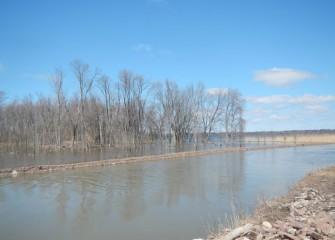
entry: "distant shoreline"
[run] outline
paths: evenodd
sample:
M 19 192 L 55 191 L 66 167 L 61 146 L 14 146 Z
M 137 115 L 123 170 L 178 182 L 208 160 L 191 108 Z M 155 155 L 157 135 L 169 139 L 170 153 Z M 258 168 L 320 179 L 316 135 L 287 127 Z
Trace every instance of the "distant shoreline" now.
M 83 162 L 64 164 L 52 165 L 43 165 L 23 167 L 13 168 L 0 169 L 0 176 L 15 176 L 25 174 L 41 173 L 45 173 L 55 171 L 66 170 L 89 167 L 108 166 L 123 164 L 142 162 L 151 161 L 157 161 L 161 160 L 174 159 L 184 157 L 196 156 L 216 154 L 220 154 L 230 152 L 251 151 L 258 150 L 275 149 L 296 147 L 313 146 L 318 145 L 335 144 L 333 143 L 311 143 L 309 144 L 295 144 L 272 146 L 241 147 L 242 148 L 223 148 L 212 150 L 192 151 L 173 153 L 164 154 L 160 155 L 154 155 L 135 157 L 115 159 L 101 160 L 97 161 Z
M 258 133 L 247 134 L 244 138 L 244 142 L 258 142 L 259 144 L 266 143 L 285 143 L 283 144 L 291 143 L 308 144 L 331 143 L 335 143 L 335 134 L 333 133 L 306 133 L 294 132 L 290 133 L 282 132 L 256 132 Z

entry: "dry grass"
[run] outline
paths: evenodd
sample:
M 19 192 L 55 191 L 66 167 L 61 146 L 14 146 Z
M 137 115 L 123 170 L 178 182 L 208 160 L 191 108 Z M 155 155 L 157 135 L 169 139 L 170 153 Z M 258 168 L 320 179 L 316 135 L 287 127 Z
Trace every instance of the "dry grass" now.
M 208 235 L 207 239 L 218 239 L 223 235 L 224 235 L 232 229 L 233 229 L 251 222 L 252 220 L 251 215 L 243 206 L 239 206 L 234 202 L 233 202 L 231 207 L 232 211 L 232 214 L 228 216 L 226 213 L 223 219 L 218 219 L 216 223 L 213 223 L 211 219 L 210 218 L 208 222 L 206 228 Z M 213 227 L 213 226 L 217 226 L 218 227 Z
M 245 140 L 247 142 L 258 142 L 263 143 L 264 141 L 267 143 L 275 142 L 286 143 L 308 143 L 306 144 L 315 143 L 335 143 L 335 134 L 313 134 L 293 135 L 284 136 L 286 135 L 270 136 L 263 137 L 261 133 L 259 137 L 246 137 Z

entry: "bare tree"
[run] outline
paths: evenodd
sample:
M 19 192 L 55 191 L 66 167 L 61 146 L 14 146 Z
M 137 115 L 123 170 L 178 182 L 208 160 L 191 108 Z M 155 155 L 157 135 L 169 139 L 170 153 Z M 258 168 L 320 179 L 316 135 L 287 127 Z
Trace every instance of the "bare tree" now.
M 55 74 L 50 78 L 51 84 L 51 85 L 56 95 L 57 103 L 57 125 L 56 130 L 57 128 L 56 135 L 56 143 L 59 150 L 61 148 L 62 138 L 62 121 L 64 114 L 64 108 L 63 106 L 65 102 L 65 98 L 63 90 L 64 75 L 63 70 L 59 67 L 55 69 Z
M 243 116 L 245 101 L 242 97 L 240 92 L 236 90 L 233 90 L 229 89 L 225 95 L 226 100 L 225 98 L 224 110 L 223 123 L 225 131 L 225 141 L 227 145 L 230 139 L 231 144 L 235 139 L 236 141 L 237 134 L 240 130 L 244 130 L 244 126 L 245 124 L 243 118 Z
M 175 144 L 184 142 L 185 137 L 190 137 L 192 132 L 194 121 L 194 112 L 192 112 L 195 103 L 194 100 L 194 91 L 193 86 L 180 90 L 177 84 L 166 79 L 164 86 L 159 84 L 156 90 L 156 96 L 164 112 L 165 123 L 166 125 L 166 130 L 165 134 L 169 135 L 169 141 L 171 144 Z
M 65 124 L 71 126 L 70 131 L 67 131 L 71 133 L 70 138 L 71 136 L 71 147 L 73 148 L 77 139 L 78 130 L 80 121 L 80 104 L 79 97 L 76 95 L 74 95 L 69 103 L 66 101 L 65 100 L 64 105 L 67 115 L 66 113 L 67 119 L 69 124 Z
M 119 77 L 119 81 L 116 86 L 117 86 L 118 93 L 119 103 L 122 108 L 124 120 L 122 126 L 125 138 L 129 138 L 125 141 L 134 145 L 141 143 L 143 142 L 144 127 L 143 123 L 144 119 L 145 106 L 146 102 L 145 94 L 146 84 L 143 76 L 135 75 L 130 71 L 125 70 L 120 72 Z
M 222 118 L 223 117 L 225 100 L 227 99 L 225 96 L 228 90 L 224 89 L 211 89 L 206 91 L 202 89 L 202 93 L 200 96 L 199 100 L 201 119 L 202 124 L 203 128 L 203 141 L 207 142 L 212 132 L 218 124 L 219 122 Z M 204 87 L 201 88 L 204 89 Z
M 0 90 L 0 142 L 4 140 L 5 138 L 5 118 L 3 106 L 3 103 L 5 99 L 5 92 L 4 92 Z
M 113 112 L 112 110 L 113 106 L 113 102 L 111 86 L 111 82 L 108 76 L 104 75 L 98 80 L 98 86 L 102 94 L 104 105 L 104 115 L 101 123 L 106 130 L 105 131 L 105 138 L 101 138 L 101 144 L 105 144 L 106 143 L 110 146 L 112 141 L 111 136 L 112 136 L 112 132 L 113 122 L 112 124 L 113 116 Z
M 237 90 L 211 89 L 207 91 L 203 84 L 180 87 L 177 83 L 167 80 L 162 83 L 154 84 L 150 89 L 148 82 L 141 76 L 126 70 L 120 72 L 118 80 L 114 85 L 106 75 L 99 77 L 100 71 L 96 69 L 92 70 L 89 65 L 78 60 L 71 63 L 71 69 L 79 85 L 78 91 L 68 98 L 64 95 L 64 71 L 60 68 L 56 68 L 54 74 L 50 79 L 51 86 L 55 94 L 55 98 L 39 95 L 37 100 L 29 96 L 20 101 L 16 100 L 4 105 L 5 94 L 0 90 L 0 141 L 9 143 L 18 146 L 32 146 L 36 149 L 42 146 L 56 145 L 59 150 L 63 144 L 72 141 L 71 147 L 80 147 L 85 150 L 93 144 L 98 143 L 102 146 L 138 146 L 148 140 L 152 141 L 165 140 L 172 144 L 180 144 L 186 141 L 193 141 L 198 144 L 198 136 L 202 136 L 204 142 L 208 141 L 212 133 L 216 131 L 225 131 L 226 143 L 242 139 L 245 126 L 243 115 L 245 101 Z M 94 89 L 94 84 L 97 79 L 97 89 Z
M 80 104 L 80 110 L 79 114 L 80 120 L 81 143 L 83 149 L 87 149 L 88 148 L 87 141 L 88 136 L 87 133 L 86 110 L 87 106 L 87 97 L 92 88 L 94 80 L 99 76 L 100 70 L 96 68 L 94 71 L 91 71 L 90 66 L 87 64 L 79 60 L 76 60 L 71 63 L 72 70 L 76 77 L 79 84 Z

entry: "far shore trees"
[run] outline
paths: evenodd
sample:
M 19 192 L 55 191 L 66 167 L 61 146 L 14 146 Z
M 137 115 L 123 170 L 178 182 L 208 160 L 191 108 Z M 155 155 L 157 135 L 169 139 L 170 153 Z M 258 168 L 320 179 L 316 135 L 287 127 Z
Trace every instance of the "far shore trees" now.
M 88 130 L 87 122 L 89 114 L 89 113 L 86 112 L 87 108 L 88 100 L 87 102 L 87 97 L 91 90 L 94 82 L 98 76 L 99 75 L 99 71 L 100 70 L 96 69 L 93 71 L 91 70 L 89 65 L 85 63 L 84 63 L 80 60 L 76 60 L 71 63 L 72 70 L 79 84 L 80 107 L 79 114 L 80 123 L 81 142 L 82 148 L 85 149 L 88 147 L 87 143 L 88 139 L 87 128 Z
M 41 94 L 34 98 L 30 96 L 10 102 L 5 102 L 5 93 L 0 90 L 0 143 L 20 147 L 32 147 L 36 149 L 46 147 L 58 150 L 64 147 L 77 148 L 87 150 L 92 146 L 125 147 L 138 146 L 148 142 L 167 142 L 171 145 L 181 144 L 187 142 L 211 141 L 214 132 L 223 132 L 225 144 L 240 140 L 245 127 L 245 121 L 243 117 L 245 101 L 238 90 L 228 89 L 207 89 L 202 82 L 195 85 L 182 86 L 170 80 L 151 83 L 142 76 L 127 70 L 120 71 L 117 81 L 112 81 L 110 77 L 101 74 L 98 68 L 93 69 L 86 63 L 76 59 L 70 64 L 72 75 L 66 77 L 62 68 L 58 67 L 50 78 L 53 96 L 45 96 Z M 77 82 L 77 90 L 70 95 L 65 94 L 64 82 L 72 78 Z

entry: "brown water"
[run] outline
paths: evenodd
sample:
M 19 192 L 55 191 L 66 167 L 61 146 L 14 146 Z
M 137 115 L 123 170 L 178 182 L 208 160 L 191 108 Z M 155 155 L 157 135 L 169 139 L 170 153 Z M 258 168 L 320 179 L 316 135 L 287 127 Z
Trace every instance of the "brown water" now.
M 335 145 L 227 153 L 218 155 L 202 156 L 113 166 L 71 170 L 46 174 L 11 177 L 0 179 L 0 239 L 25 239 L 29 240 L 50 239 L 72 239 L 76 240 L 101 239 L 147 239 L 190 239 L 207 236 L 208 226 L 210 221 L 215 229 L 218 218 L 224 219 L 225 214 L 231 214 L 231 205 L 232 201 L 252 211 L 260 195 L 267 197 L 275 197 L 286 193 L 291 185 L 309 171 L 335 164 Z

